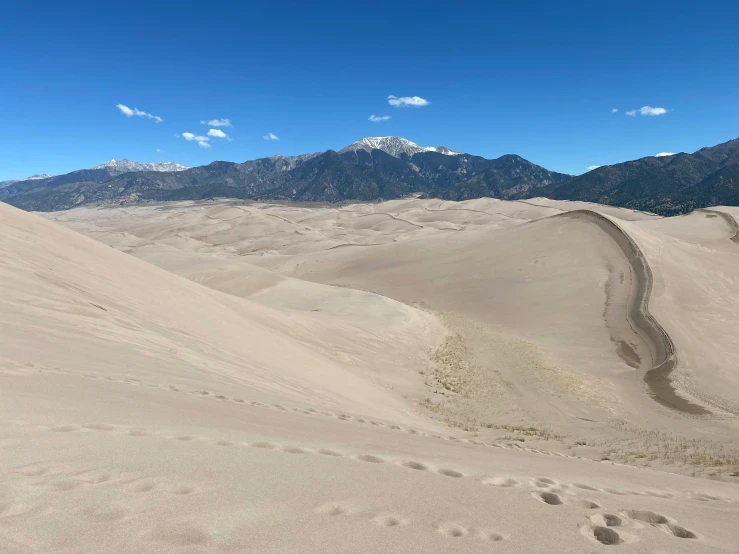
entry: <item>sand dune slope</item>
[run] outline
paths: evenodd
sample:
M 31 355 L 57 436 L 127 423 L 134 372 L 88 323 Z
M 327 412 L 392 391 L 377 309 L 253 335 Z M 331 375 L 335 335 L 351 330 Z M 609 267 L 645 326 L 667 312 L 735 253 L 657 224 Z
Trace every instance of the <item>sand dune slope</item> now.
M 259 552 L 592 552 L 613 545 L 637 552 L 731 552 L 739 537 L 734 521 L 739 517 L 739 486 L 535 451 L 515 443 L 490 443 L 434 423 L 387 385 L 388 376 L 357 363 L 380 355 L 364 343 L 335 345 L 318 320 L 305 320 L 301 306 L 272 308 L 195 284 L 32 215 L 0 205 L 0 250 L 2 367 L 0 376 L 0 552 L 170 552 L 174 553 Z M 410 389 L 416 385 L 409 375 L 418 347 L 438 340 L 435 318 L 425 313 L 416 313 L 416 345 L 407 338 L 382 345 L 396 360 L 386 369 Z M 583 222 L 571 218 L 564 226 L 578 230 Z

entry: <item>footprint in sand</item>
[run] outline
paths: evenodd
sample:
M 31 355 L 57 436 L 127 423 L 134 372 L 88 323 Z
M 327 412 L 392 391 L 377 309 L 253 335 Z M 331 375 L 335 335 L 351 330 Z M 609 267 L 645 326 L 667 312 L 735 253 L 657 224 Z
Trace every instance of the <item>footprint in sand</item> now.
M 557 494 L 549 492 L 535 492 L 531 494 L 534 498 L 546 504 L 553 506 L 557 506 L 563 504 L 561 497 Z
M 447 469 L 440 469 L 436 471 L 438 473 L 445 476 L 455 478 L 461 478 L 465 476 L 462 473 L 455 470 Z
M 458 524 L 450 522 L 446 522 L 442 523 L 436 524 L 434 526 L 439 533 L 448 537 L 455 538 L 459 538 L 465 536 L 469 533 L 468 529 Z
M 660 514 L 646 510 L 626 510 L 621 513 L 629 518 L 647 523 L 660 528 L 667 533 L 679 538 L 686 539 L 694 539 L 698 537 L 696 533 L 679 525 L 672 519 Z
M 380 515 L 373 518 L 373 522 L 382 527 L 400 527 L 408 525 L 409 521 L 405 519 L 395 515 Z
M 600 507 L 597 503 L 587 499 L 574 498 L 568 502 L 578 507 L 590 510 L 591 509 L 596 509 Z
M 585 525 L 581 526 L 580 530 L 583 535 L 592 541 L 608 546 L 612 546 L 629 544 L 633 544 L 639 540 L 636 536 L 621 531 L 617 531 L 610 526 L 594 525 Z
M 413 461 L 406 461 L 401 464 L 404 467 L 409 468 L 414 470 L 425 471 L 429 469 L 425 464 L 419 462 Z
M 364 455 L 360 455 L 355 459 L 362 461 L 370 463 L 381 464 L 387 462 L 384 459 L 373 455 L 366 454 Z
M 517 487 L 521 484 L 518 481 L 512 478 L 502 477 L 491 477 L 481 480 L 482 484 L 500 487 Z
M 338 502 L 330 502 L 319 506 L 315 509 L 315 513 L 334 517 L 337 516 L 345 516 L 354 513 L 354 511 L 347 504 Z
M 295 454 L 307 454 L 311 452 L 310 450 L 299 447 L 293 446 L 287 446 L 289 447 L 284 447 L 281 451 L 286 453 Z
M 590 517 L 590 519 L 596 526 L 605 527 L 618 527 L 622 525 L 623 521 L 620 517 L 612 514 L 596 514 Z
M 323 448 L 318 450 L 318 453 L 322 455 L 329 456 L 338 457 L 342 457 L 343 453 L 330 449 Z

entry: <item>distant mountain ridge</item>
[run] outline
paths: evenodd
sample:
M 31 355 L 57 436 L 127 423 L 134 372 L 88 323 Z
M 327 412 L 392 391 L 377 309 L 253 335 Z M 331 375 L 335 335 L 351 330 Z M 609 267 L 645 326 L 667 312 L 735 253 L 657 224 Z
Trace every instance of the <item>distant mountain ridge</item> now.
M 565 183 L 553 183 L 540 190 L 540 194 L 554 199 L 579 200 L 619 206 L 669 215 L 685 213 L 694 209 L 714 205 L 739 205 L 739 138 L 711 147 L 704 147 L 692 154 L 680 153 L 669 156 L 652 156 L 609 166 L 602 166 L 582 175 L 573 178 Z
M 571 176 L 549 171 L 518 156 L 510 155 L 494 160 L 456 152 L 446 147 L 424 147 L 401 137 L 366 137 L 342 149 L 298 156 L 275 156 L 240 163 L 216 162 L 204 166 L 177 171 L 133 171 L 100 179 L 90 172 L 108 170 L 108 167 L 79 171 L 37 183 L 17 183 L 6 191 L 0 190 L 0 199 L 27 210 L 47 211 L 65 209 L 84 204 L 113 201 L 126 203 L 150 200 L 173 200 L 221 197 L 270 200 L 334 202 L 348 200 L 367 201 L 394 198 L 416 193 L 435 195 L 482 172 L 488 171 L 482 181 L 493 183 L 489 189 L 500 195 L 513 195 L 565 180 Z
M 113 175 L 136 171 L 182 171 L 190 167 L 171 162 L 138 162 L 125 159 L 120 160 L 112 159 L 90 169 L 107 169 Z
M 444 147 L 424 147 L 401 137 L 366 137 L 341 149 L 296 156 L 276 156 L 239 163 L 219 162 L 192 168 L 170 163 L 144 164 L 127 160 L 112 160 L 94 168 L 51 177 L 15 182 L 0 188 L 0 200 L 27 210 L 50 211 L 103 202 L 129 203 L 222 197 L 259 200 L 338 202 L 383 200 L 415 194 L 452 200 L 462 200 L 487 196 L 504 199 L 522 199 L 536 196 L 601 203 L 671 215 L 710 205 L 722 204 L 739 205 L 739 139 L 694 152 L 652 157 L 597 168 L 583 175 L 572 176 L 551 171 L 513 154 L 490 159 L 454 151 Z
M 32 190 L 39 190 L 52 189 L 70 183 L 98 183 L 105 182 L 113 178 L 127 173 L 144 171 L 163 172 L 174 172 L 188 170 L 187 166 L 182 165 L 171 162 L 138 162 L 126 159 L 118 160 L 112 159 L 92 168 L 78 170 L 65 174 L 53 176 L 45 175 L 36 175 L 25 180 L 13 181 L 0 188 L 0 200 L 4 201 L 8 198 L 25 193 Z

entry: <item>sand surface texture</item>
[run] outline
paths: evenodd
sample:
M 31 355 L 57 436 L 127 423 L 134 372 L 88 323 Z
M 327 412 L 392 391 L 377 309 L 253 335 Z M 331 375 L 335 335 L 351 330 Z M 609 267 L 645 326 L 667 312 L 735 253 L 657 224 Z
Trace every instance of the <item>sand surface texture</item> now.
M 673 219 L 579 202 L 478 200 L 459 203 L 414 199 L 342 206 L 283 206 L 220 201 L 79 209 L 39 216 L 0 204 L 0 553 L 163 552 L 181 553 L 360 552 L 599 552 L 605 549 L 653 553 L 736 552 L 739 541 L 739 338 L 739 248 L 735 208 L 716 207 Z

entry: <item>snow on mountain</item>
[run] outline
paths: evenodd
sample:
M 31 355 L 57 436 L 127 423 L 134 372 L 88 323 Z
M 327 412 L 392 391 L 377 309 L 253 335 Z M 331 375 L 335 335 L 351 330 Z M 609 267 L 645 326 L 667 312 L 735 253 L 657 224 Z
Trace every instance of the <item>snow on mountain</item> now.
M 48 174 L 36 174 L 23 179 L 13 179 L 0 182 L 0 188 L 8 187 L 9 186 L 20 181 L 25 181 L 45 179 L 52 176 Z
M 369 137 L 363 138 L 342 149 L 339 153 L 361 150 L 371 151 L 373 149 L 378 149 L 398 158 L 403 154 L 410 156 L 417 153 L 422 152 L 432 151 L 448 155 L 458 155 L 459 153 L 451 150 L 445 146 L 429 147 L 424 147 L 417 144 L 404 138 L 391 136 L 389 137 Z
M 90 169 L 107 169 L 111 176 L 115 176 L 121 174 L 136 171 L 158 171 L 162 172 L 169 171 L 182 171 L 190 168 L 189 167 L 171 162 L 147 162 L 143 163 L 126 159 L 118 160 L 112 159 Z

